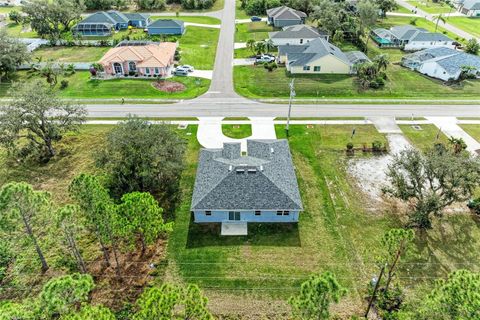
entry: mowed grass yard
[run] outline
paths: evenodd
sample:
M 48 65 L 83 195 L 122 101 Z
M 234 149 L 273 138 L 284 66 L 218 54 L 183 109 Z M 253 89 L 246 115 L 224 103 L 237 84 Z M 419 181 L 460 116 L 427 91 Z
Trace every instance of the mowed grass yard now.
M 167 19 L 171 19 L 180 20 L 186 22 L 204 24 L 214 25 L 218 25 L 222 23 L 221 22 L 220 20 L 216 18 L 207 16 L 181 16 L 183 15 L 175 16 L 158 16 L 152 15 L 154 16 L 150 16 L 151 20 Z
M 426 151 L 433 147 L 434 143 L 442 143 L 446 145 L 448 144 L 448 137 L 438 129 L 435 125 L 431 124 L 424 124 L 420 125 L 421 130 L 417 130 L 412 127 L 412 125 L 399 125 L 403 133 L 414 146 L 422 151 Z M 438 134 L 438 139 L 436 138 Z
M 425 12 L 434 14 L 439 13 L 437 14 L 444 13 L 455 12 L 456 8 L 451 8 L 448 4 L 441 2 L 436 3 L 432 1 L 424 1 L 420 0 L 420 1 L 409 0 L 408 3 L 416 7 L 421 10 L 425 11 Z
M 326 74 L 318 75 L 287 75 L 285 68 L 279 68 L 271 72 L 260 66 L 234 66 L 234 83 L 236 92 L 246 97 L 257 98 L 285 98 L 289 96 L 289 83 L 294 76 L 295 80 L 296 98 L 383 98 L 456 99 L 475 99 L 480 98 L 480 80 L 466 81 L 460 85 L 448 86 L 437 80 L 432 79 L 397 65 L 390 65 L 387 72 L 388 80 L 384 88 L 378 89 L 361 90 L 356 82 L 356 77 L 349 75 Z
M 57 62 L 95 62 L 99 61 L 102 57 L 111 47 L 43 47 L 33 51 L 33 60 L 41 58 L 43 62 L 50 60 L 53 60 Z
M 181 59 L 180 63 L 194 66 L 197 70 L 211 70 L 213 69 L 220 30 L 219 29 L 188 26 L 186 32 L 179 40 L 180 43 Z
M 462 124 L 459 126 L 475 139 L 479 142 L 480 142 L 480 125 L 472 124 Z
M 477 37 L 480 37 L 480 20 L 479 18 L 457 17 L 451 17 L 447 19 L 448 23 L 453 25 Z
M 256 41 L 260 41 L 263 40 L 268 39 L 268 32 L 280 30 L 268 25 L 263 21 L 259 22 L 255 22 L 236 24 L 235 42 L 247 42 L 247 40 L 252 39 Z
M 222 127 L 222 131 L 225 136 L 236 139 L 240 139 L 248 137 L 252 135 L 252 130 L 251 125 L 247 124 L 236 125 L 234 124 L 223 124 Z
M 68 87 L 62 90 L 59 89 L 60 84 L 57 84 L 57 89 L 60 97 L 75 99 L 117 98 L 136 98 L 140 99 L 147 98 L 169 99 L 182 98 L 193 98 L 204 93 L 208 90 L 211 80 L 200 78 L 200 86 L 197 87 L 194 77 L 174 77 L 167 80 L 174 81 L 183 83 L 186 87 L 185 91 L 168 93 L 157 90 L 151 85 L 157 80 L 139 79 L 124 79 L 102 80 L 91 80 L 89 72 L 83 71 L 67 77 L 60 77 L 58 82 L 64 79 L 69 82 Z M 15 81 L 27 81 L 35 77 L 25 72 L 19 72 Z M 11 83 L 2 83 L 0 86 L 0 96 L 7 96 Z

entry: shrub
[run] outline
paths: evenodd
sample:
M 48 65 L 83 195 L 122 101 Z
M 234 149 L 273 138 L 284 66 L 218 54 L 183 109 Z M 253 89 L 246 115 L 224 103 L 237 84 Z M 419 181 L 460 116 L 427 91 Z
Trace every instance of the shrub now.
M 16 10 L 12 10 L 9 14 L 9 19 L 15 23 L 15 24 L 19 24 L 21 23 L 23 19 L 21 14 L 17 11 Z
M 129 76 L 133 76 L 137 73 L 135 71 L 129 71 Z
M 377 140 L 376 140 L 372 142 L 372 149 L 374 152 L 378 152 L 382 151 L 382 142 Z
M 480 196 L 479 198 L 472 200 L 469 201 L 467 205 L 469 209 L 473 211 L 475 214 L 480 215 Z
M 65 80 L 61 80 L 60 85 L 60 89 L 62 90 L 68 87 L 69 83 L 69 81 L 64 79 Z
M 348 142 L 346 146 L 347 150 L 352 150 L 354 146 L 352 142 Z
M 264 63 L 264 68 L 268 70 L 270 72 L 271 72 L 278 67 L 276 63 L 275 62 L 271 62 L 269 63 Z

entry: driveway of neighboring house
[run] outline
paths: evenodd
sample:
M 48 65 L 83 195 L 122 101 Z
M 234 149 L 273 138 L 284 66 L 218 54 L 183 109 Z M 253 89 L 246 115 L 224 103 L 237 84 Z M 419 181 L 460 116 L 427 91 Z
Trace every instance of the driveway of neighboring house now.
M 183 24 L 187 27 L 188 26 L 194 26 L 198 27 L 211 28 L 220 29 L 221 25 L 219 24 L 215 25 L 209 24 L 204 24 L 196 23 L 186 22 Z
M 200 117 L 197 132 L 197 139 L 202 146 L 206 148 L 222 148 L 224 142 L 240 142 L 242 151 L 247 151 L 247 139 L 276 139 L 273 117 L 256 117 L 248 118 L 251 120 L 252 134 L 250 137 L 243 139 L 235 139 L 225 136 L 222 131 L 222 121 L 223 117 Z
M 480 150 L 480 142 L 477 141 L 467 133 L 457 124 L 458 120 L 454 117 L 427 117 L 427 120 L 431 121 L 433 124 L 449 137 L 459 138 L 463 139 L 467 146 L 467 150 L 476 156 L 478 150 Z
M 233 64 L 235 66 L 241 66 L 250 65 L 254 65 L 255 61 L 255 59 L 253 58 L 243 58 L 239 59 L 234 59 Z

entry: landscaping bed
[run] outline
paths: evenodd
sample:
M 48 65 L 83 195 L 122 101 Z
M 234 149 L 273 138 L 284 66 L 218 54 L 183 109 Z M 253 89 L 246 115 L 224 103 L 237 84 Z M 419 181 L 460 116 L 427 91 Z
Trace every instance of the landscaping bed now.
M 170 93 L 175 92 L 180 92 L 185 90 L 186 86 L 182 83 L 165 80 L 164 81 L 160 80 L 162 81 L 157 81 L 152 83 L 152 86 L 161 91 Z

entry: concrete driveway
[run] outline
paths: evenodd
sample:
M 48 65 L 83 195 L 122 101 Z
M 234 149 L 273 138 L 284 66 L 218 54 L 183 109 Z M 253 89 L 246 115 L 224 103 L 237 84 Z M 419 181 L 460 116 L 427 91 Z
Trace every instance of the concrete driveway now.
M 250 137 L 243 139 L 235 139 L 225 136 L 222 131 L 222 123 L 223 117 L 200 117 L 197 132 L 197 138 L 200 144 L 205 148 L 222 148 L 224 142 L 240 142 L 242 151 L 247 151 L 247 139 L 276 139 L 273 117 L 254 117 L 250 118 L 252 130 L 252 134 Z
M 476 140 L 467 133 L 457 124 L 458 120 L 454 117 L 427 117 L 427 120 L 431 121 L 433 124 L 449 137 L 459 138 L 463 139 L 467 146 L 467 151 L 471 152 L 474 155 L 478 155 L 477 151 L 480 150 L 480 142 Z
M 255 61 L 255 59 L 253 58 L 243 58 L 241 59 L 234 59 L 233 64 L 235 66 L 252 65 L 254 65 Z

